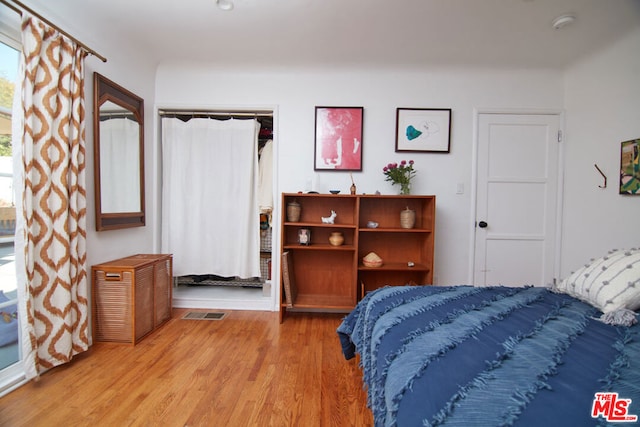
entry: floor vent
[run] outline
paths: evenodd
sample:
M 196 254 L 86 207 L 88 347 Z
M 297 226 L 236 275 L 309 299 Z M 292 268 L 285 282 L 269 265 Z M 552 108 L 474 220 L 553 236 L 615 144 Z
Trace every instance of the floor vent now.
M 220 312 L 187 312 L 181 319 L 194 320 L 221 320 L 225 317 L 226 313 Z

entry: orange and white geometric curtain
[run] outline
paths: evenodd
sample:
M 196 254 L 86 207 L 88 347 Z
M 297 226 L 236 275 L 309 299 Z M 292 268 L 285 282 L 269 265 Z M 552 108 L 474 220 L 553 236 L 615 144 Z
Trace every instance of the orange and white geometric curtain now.
M 86 256 L 85 125 L 84 88 L 84 59 L 87 53 L 74 42 L 38 19 L 23 11 L 22 26 L 23 54 L 21 68 L 24 77 L 20 96 L 22 115 L 21 138 L 14 145 L 20 145 L 22 196 L 22 214 L 18 222 L 16 246 L 24 247 L 23 260 L 17 250 L 18 286 L 21 298 L 21 321 L 23 358 L 27 378 L 32 378 L 53 367 L 70 361 L 74 355 L 87 350 L 89 346 Z

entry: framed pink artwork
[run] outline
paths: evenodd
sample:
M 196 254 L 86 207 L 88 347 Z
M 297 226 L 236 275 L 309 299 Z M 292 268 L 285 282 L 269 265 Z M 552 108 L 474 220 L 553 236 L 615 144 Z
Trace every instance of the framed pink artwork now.
M 315 133 L 314 170 L 358 171 L 362 169 L 363 107 L 315 107 Z

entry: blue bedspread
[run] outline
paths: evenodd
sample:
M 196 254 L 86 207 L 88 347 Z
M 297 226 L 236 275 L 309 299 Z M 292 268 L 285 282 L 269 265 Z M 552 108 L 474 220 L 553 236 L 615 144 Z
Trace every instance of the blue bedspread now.
M 612 425 L 605 420 L 606 404 L 598 405 L 598 419 L 591 416 L 595 392 L 617 392 L 620 399 L 631 399 L 625 415 L 640 415 L 640 325 L 629 327 L 607 325 L 597 320 L 601 313 L 591 306 L 567 295 L 553 293 L 544 288 L 406 286 L 382 288 L 367 295 L 343 321 L 337 330 L 346 359 L 359 354 L 370 407 L 373 413 L 376 426 L 428 426 L 432 425 L 477 426 L 521 425 L 526 426 L 571 426 Z

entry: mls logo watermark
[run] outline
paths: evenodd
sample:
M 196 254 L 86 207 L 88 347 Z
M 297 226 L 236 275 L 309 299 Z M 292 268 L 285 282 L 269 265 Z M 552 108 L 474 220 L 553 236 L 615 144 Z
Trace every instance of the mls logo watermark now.
M 619 398 L 618 393 L 612 392 L 597 392 L 595 396 L 592 407 L 591 416 L 593 418 L 597 418 L 601 416 L 608 422 L 636 422 L 639 416 L 635 415 L 629 414 L 629 408 L 632 402 L 632 399 Z

